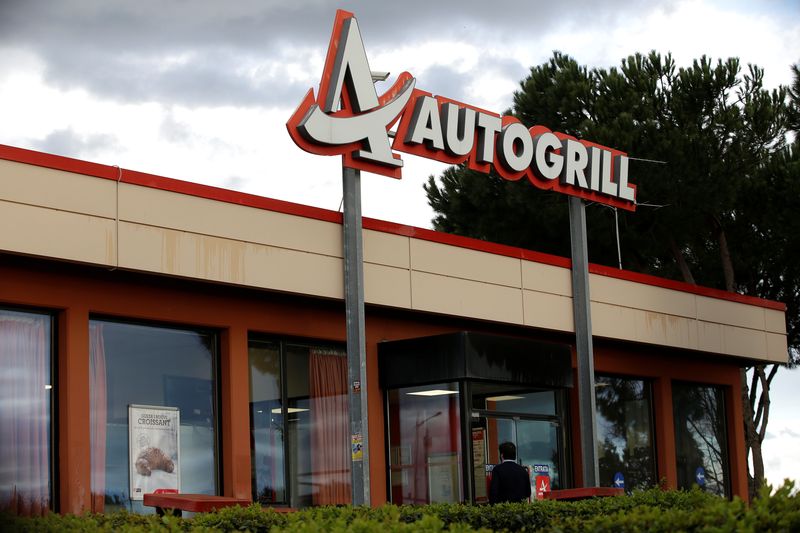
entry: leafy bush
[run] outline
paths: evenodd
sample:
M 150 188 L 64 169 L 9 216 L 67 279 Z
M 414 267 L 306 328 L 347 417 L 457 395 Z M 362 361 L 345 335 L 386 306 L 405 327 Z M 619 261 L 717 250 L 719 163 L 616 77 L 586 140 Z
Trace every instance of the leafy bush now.
M 426 506 L 338 507 L 319 507 L 288 514 L 278 513 L 255 504 L 245 508 L 231 507 L 214 513 L 200 514 L 191 519 L 135 515 L 123 512 L 106 515 L 65 516 L 51 515 L 39 518 L 15 518 L 0 515 L 0 532 L 42 532 L 63 531 L 84 533 L 193 532 L 245 531 L 271 533 L 320 533 L 324 532 L 387 533 L 463 533 L 497 531 L 540 531 L 546 533 L 582 531 L 611 532 L 662 532 L 685 531 L 723 532 L 800 531 L 800 497 L 794 490 L 794 484 L 788 481 L 773 493 L 768 486 L 749 507 L 736 497 L 732 502 L 700 491 L 663 491 L 656 489 L 623 497 L 593 499 L 576 502 L 539 501 L 532 504 L 503 504 L 492 506 L 440 504 Z

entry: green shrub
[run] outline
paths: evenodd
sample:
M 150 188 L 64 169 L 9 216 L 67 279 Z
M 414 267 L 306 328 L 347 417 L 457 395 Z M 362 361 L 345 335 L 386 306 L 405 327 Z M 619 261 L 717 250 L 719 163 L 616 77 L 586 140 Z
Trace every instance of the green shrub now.
M 763 490 L 760 498 L 748 506 L 736 497 L 731 501 L 713 496 L 696 489 L 691 491 L 663 491 L 656 489 L 622 497 L 592 499 L 578 502 L 538 501 L 531 504 L 503 504 L 491 506 L 479 506 L 456 504 L 438 504 L 426 506 L 338 507 L 319 507 L 288 514 L 278 513 L 255 504 L 245 508 L 233 506 L 214 513 L 200 514 L 191 519 L 137 515 L 121 512 L 107 515 L 61 516 L 54 514 L 39 518 L 14 518 L 0 515 L 0 532 L 48 532 L 61 531 L 87 533 L 200 532 L 246 531 L 269 533 L 320 533 L 324 532 L 373 533 L 463 533 L 497 531 L 536 531 L 554 533 L 585 531 L 606 532 L 661 532 L 686 531 L 719 532 L 785 532 L 800 531 L 800 498 L 789 481 L 773 492 L 769 486 Z

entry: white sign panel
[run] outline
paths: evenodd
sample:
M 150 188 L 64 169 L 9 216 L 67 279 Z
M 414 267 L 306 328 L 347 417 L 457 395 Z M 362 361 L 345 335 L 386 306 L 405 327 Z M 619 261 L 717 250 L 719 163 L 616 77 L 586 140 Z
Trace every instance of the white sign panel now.
M 130 496 L 131 500 L 143 500 L 144 494 L 154 492 L 158 490 L 166 492 L 180 492 L 179 436 L 180 416 L 178 408 L 157 406 L 129 405 L 129 454 Z

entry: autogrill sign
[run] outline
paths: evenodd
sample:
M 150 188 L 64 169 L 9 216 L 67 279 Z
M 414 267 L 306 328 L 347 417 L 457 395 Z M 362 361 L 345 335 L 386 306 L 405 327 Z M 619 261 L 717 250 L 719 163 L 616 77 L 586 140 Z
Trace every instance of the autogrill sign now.
M 455 165 L 466 163 L 469 168 L 487 174 L 492 166 L 502 178 L 512 181 L 526 179 L 535 186 L 634 211 L 636 204 L 636 186 L 628 182 L 628 158 L 626 153 L 551 130 L 541 124 L 527 128 L 514 116 L 504 116 L 417 89 L 415 77 L 404 71 L 383 95 L 377 95 L 357 21 L 352 13 L 338 10 L 336 17 L 321 81 L 317 95 L 310 89 L 286 125 L 295 143 L 307 152 L 322 155 L 342 155 L 345 166 L 400 179 L 403 162 L 398 152 L 411 154 Z

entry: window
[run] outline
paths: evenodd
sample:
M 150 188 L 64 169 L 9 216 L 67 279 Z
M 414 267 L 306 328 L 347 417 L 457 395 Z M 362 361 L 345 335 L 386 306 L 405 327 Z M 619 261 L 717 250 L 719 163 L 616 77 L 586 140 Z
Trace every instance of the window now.
M 52 500 L 52 428 L 51 417 L 53 400 L 52 359 L 52 319 L 50 315 L 0 309 L 0 409 L 0 510 L 19 515 L 43 515 L 50 509 Z
M 340 349 L 316 345 L 253 339 L 249 342 L 251 444 L 253 501 L 303 507 L 314 505 L 347 504 L 352 502 L 350 465 L 351 459 L 348 408 L 346 353 Z
M 475 502 L 488 501 L 488 488 L 490 480 L 490 466 L 500 462 L 499 445 L 505 441 L 515 444 L 517 451 L 517 462 L 528 468 L 531 474 L 532 492 L 536 494 L 535 485 L 537 476 L 548 476 L 551 489 L 556 490 L 566 487 L 562 407 L 563 403 L 562 392 L 554 390 L 540 390 L 508 384 L 473 382 L 467 384 L 470 392 L 472 412 L 471 416 L 473 471 Z
M 597 423 L 597 449 L 599 466 L 600 486 L 624 487 L 628 491 L 636 489 L 645 489 L 657 485 L 652 420 L 651 386 L 649 382 L 639 379 L 605 376 L 597 376 L 595 382 L 596 417 Z
M 395 504 L 451 503 L 463 501 L 462 484 L 460 414 L 458 385 L 453 382 L 433 385 L 401 388 L 388 391 L 388 400 L 391 501 Z
M 674 382 L 672 386 L 673 396 L 673 415 L 675 424 L 676 456 L 679 488 L 688 488 L 696 484 L 710 492 L 722 496 L 729 495 L 727 437 L 722 387 Z
M 131 501 L 129 491 L 129 455 L 128 406 L 132 404 L 178 408 L 180 416 L 179 440 L 180 449 L 174 452 L 179 455 L 180 491 L 187 493 L 215 494 L 217 489 L 217 419 L 216 368 L 217 336 L 207 332 L 104 320 L 90 320 L 90 408 L 92 479 L 92 510 L 96 512 L 111 511 L 123 508 L 137 512 L 154 512 L 139 501 Z

